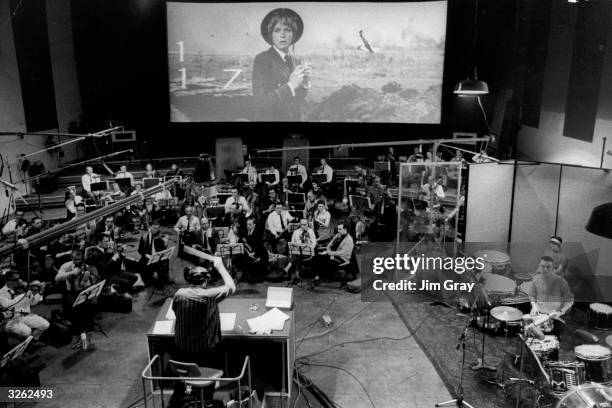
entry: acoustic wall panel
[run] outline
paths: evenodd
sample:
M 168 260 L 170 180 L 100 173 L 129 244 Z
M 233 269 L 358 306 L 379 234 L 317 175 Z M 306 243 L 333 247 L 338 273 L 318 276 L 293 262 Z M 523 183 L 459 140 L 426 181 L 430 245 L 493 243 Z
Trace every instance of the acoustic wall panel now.
M 509 233 L 510 217 L 514 166 L 510 164 L 487 163 L 470 165 L 470 172 L 468 184 L 468 198 L 466 228 L 466 242 L 507 242 Z

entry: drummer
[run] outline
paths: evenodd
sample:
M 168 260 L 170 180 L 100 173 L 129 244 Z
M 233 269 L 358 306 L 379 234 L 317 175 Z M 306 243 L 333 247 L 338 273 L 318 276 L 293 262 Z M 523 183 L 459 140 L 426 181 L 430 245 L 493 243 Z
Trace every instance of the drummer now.
M 534 278 L 531 284 L 526 289 L 531 305 L 531 315 L 548 314 L 552 317 L 558 317 L 563 315 L 569 311 L 573 305 L 574 297 L 568 284 L 565 279 L 555 273 L 554 264 L 554 260 L 549 256 L 544 255 L 540 259 L 537 271 L 538 273 Z M 562 330 L 562 326 L 558 320 L 553 320 L 553 331 L 550 333 L 559 337 Z
M 568 260 L 565 254 L 562 249 L 562 238 L 557 236 L 552 236 L 549 241 L 550 247 L 544 251 L 543 255 L 551 257 L 553 260 L 553 264 L 555 273 L 565 278 L 567 277 L 567 272 Z

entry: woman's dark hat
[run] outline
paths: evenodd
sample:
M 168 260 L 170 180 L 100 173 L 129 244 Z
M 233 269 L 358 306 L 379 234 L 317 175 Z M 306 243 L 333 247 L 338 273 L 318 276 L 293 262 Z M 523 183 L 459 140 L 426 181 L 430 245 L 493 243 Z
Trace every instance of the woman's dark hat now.
M 269 35 L 268 31 L 268 26 L 272 18 L 276 16 L 281 17 L 287 17 L 293 19 L 296 23 L 297 27 L 297 31 L 293 35 L 293 44 L 297 42 L 301 38 L 303 31 L 303 22 L 300 16 L 294 11 L 290 9 L 286 8 L 278 8 L 273 10 L 266 15 L 262 21 L 261 26 L 261 34 L 264 39 L 268 44 L 272 45 L 271 35 Z
M 209 270 L 203 267 L 199 266 L 194 266 L 192 267 L 186 267 L 184 270 L 184 278 L 187 283 L 193 285 L 200 285 L 207 281 L 212 277 Z

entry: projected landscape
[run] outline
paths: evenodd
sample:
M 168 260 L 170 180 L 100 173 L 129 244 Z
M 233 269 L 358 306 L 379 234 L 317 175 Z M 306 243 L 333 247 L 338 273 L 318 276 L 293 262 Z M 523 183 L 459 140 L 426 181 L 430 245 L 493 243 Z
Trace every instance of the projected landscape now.
M 175 122 L 212 121 L 267 121 L 288 120 L 271 115 L 257 115 L 258 104 L 253 95 L 253 64 L 256 55 L 270 48 L 260 33 L 261 21 L 268 12 L 278 7 L 290 7 L 302 18 L 304 27 L 303 35 L 291 50 L 301 63 L 308 63 L 312 70 L 306 95 L 299 107 L 301 121 L 439 123 L 445 35 L 446 2 L 419 2 L 415 3 L 342 3 L 343 15 L 338 16 L 338 3 L 267 3 L 219 4 L 168 3 L 168 35 L 171 118 Z

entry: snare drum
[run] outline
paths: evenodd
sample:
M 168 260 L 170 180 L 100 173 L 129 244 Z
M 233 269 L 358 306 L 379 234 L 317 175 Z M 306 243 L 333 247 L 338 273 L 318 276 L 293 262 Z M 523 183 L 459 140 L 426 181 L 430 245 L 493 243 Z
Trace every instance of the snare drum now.
M 586 345 L 575 346 L 574 352 L 577 359 L 585 363 L 586 371 L 585 377 L 587 381 L 604 382 L 608 380 L 608 364 L 612 354 L 609 348 L 594 344 L 584 344 Z
M 546 368 L 548 371 L 550 376 L 552 391 L 556 393 L 564 393 L 576 387 L 585 382 L 585 365 L 583 362 L 575 361 L 551 361 L 546 363 Z
M 531 351 L 541 359 L 546 358 L 554 351 L 559 349 L 559 342 L 557 337 L 552 335 L 546 335 L 544 339 L 540 340 L 535 338 L 527 338 L 525 342 L 527 346 L 531 349 Z
M 612 307 L 606 304 L 597 303 L 590 304 L 587 316 L 587 322 L 589 326 L 594 328 L 603 330 L 612 328 Z
M 605 385 L 590 383 L 592 384 L 583 384 L 569 391 L 560 399 L 555 408 L 590 408 L 597 407 L 601 408 L 612 407 L 612 388 L 604 386 Z

